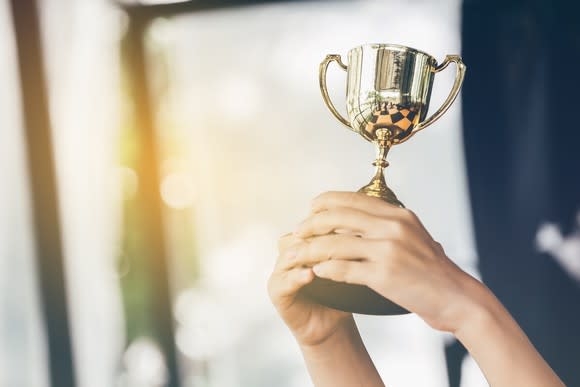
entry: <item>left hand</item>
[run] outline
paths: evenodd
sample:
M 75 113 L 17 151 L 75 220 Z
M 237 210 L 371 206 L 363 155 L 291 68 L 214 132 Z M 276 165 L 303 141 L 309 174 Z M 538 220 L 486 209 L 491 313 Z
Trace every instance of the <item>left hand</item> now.
M 361 193 L 343 192 L 327 192 L 313 200 L 311 215 L 295 231 L 296 236 L 307 241 L 297 252 L 296 263 L 312 267 L 318 277 L 354 284 L 366 285 L 380 294 L 423 318 L 433 328 L 454 333 L 458 329 L 473 305 L 477 304 L 483 285 L 463 271 L 447 257 L 441 245 L 432 238 L 413 212 L 389 204 L 384 201 Z

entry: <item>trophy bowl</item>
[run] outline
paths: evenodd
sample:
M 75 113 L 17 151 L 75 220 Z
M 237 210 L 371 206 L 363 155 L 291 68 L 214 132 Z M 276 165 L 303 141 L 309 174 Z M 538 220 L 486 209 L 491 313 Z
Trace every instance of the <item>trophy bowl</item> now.
M 391 147 L 405 142 L 415 134 L 438 120 L 450 107 L 459 93 L 465 75 L 466 67 L 458 55 L 448 55 L 440 65 L 433 56 L 413 48 L 391 44 L 366 44 L 354 48 L 348 51 L 348 66 L 342 62 L 340 55 L 335 54 L 327 55 L 320 65 L 319 72 L 320 87 L 324 102 L 331 112 L 340 122 L 377 146 L 377 157 L 373 164 L 376 168 L 375 173 L 370 183 L 358 190 L 370 196 L 377 197 L 399 207 L 405 207 L 385 182 L 384 169 L 390 164 L 385 160 Z M 336 309 L 354 313 L 377 315 L 393 315 L 409 313 L 408 311 L 365 286 L 340 283 L 325 279 L 316 278 L 313 282 L 303 288 L 301 292 L 306 297 L 313 301 Z M 335 62 L 347 72 L 346 103 L 347 119 L 340 114 L 330 99 L 326 82 L 326 73 L 330 62 Z M 456 63 L 456 76 L 450 94 L 436 112 L 427 117 L 431 93 L 435 74 L 446 68 L 451 63 Z

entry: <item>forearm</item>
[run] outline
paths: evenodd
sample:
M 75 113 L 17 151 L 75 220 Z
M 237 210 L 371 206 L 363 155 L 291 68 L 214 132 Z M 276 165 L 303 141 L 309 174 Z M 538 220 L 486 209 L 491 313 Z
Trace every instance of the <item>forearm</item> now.
M 491 387 L 511 387 L 515 386 L 540 387 L 558 387 L 565 386 L 534 347 L 517 323 L 494 295 L 486 288 L 478 283 L 474 290 L 475 297 L 478 301 L 470 311 L 469 316 L 455 333 L 456 337 L 466 348 L 482 370 Z
M 384 385 L 366 349 L 353 319 L 352 318 L 345 321 L 343 325 L 325 342 L 311 346 L 302 346 L 301 349 L 309 372 L 315 387 L 324 387 L 328 386 L 337 387 L 355 387 L 359 386 L 372 387 L 383 387 Z

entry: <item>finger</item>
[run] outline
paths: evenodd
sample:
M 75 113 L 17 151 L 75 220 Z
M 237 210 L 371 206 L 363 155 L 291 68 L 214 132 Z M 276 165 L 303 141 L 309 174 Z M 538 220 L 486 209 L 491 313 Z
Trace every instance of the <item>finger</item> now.
M 375 241 L 361 238 L 350 235 L 343 235 L 333 234 L 313 238 L 307 242 L 299 246 L 296 252 L 296 256 L 290 261 L 293 266 L 311 266 L 317 263 L 328 260 L 365 260 L 370 259 L 375 250 L 374 245 Z
M 278 252 L 282 252 L 293 246 L 303 241 L 299 238 L 293 233 L 289 233 L 282 235 L 278 240 Z
M 268 291 L 272 300 L 278 302 L 285 298 L 294 297 L 299 290 L 314 279 L 314 274 L 310 268 L 297 268 L 288 272 L 280 273 L 274 273 L 270 278 L 268 285 Z
M 352 284 L 366 285 L 368 280 L 372 275 L 373 271 L 373 264 L 367 261 L 359 262 L 355 261 L 333 260 L 317 263 L 312 269 L 314 273 L 317 277 L 328 279 L 338 282 L 342 282 Z
M 300 238 L 307 238 L 313 236 L 325 235 L 334 232 L 344 232 L 344 230 L 350 230 L 351 234 L 357 235 L 367 238 L 380 238 L 389 237 L 393 239 L 402 239 L 407 231 L 408 225 L 390 217 L 370 215 L 366 212 L 357 209 L 345 207 L 339 207 L 312 214 L 300 225 L 294 234 Z
M 344 207 L 357 209 L 368 213 L 372 215 L 396 215 L 403 210 L 399 207 L 378 198 L 369 196 L 363 193 L 354 192 L 329 191 L 331 192 L 326 192 L 313 199 L 311 207 L 312 212 L 318 212 L 335 208 Z
M 321 194 L 313 200 L 311 212 L 315 213 L 335 208 L 348 207 L 369 213 L 370 215 L 390 217 L 399 221 L 419 228 L 430 237 L 428 232 L 414 212 L 406 208 L 401 208 L 376 197 L 372 197 L 360 192 L 351 192 L 332 191 Z
M 296 257 L 300 249 L 305 246 L 307 242 L 303 240 L 297 238 L 297 242 L 293 244 L 288 246 L 285 250 L 280 251 L 279 255 L 274 268 L 274 271 L 279 271 L 284 272 L 299 266 L 304 266 L 297 263 Z

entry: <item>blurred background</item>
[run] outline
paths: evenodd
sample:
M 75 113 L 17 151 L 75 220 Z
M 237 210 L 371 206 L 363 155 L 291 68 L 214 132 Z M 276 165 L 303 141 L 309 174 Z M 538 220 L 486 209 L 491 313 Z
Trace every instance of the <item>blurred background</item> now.
M 461 54 L 469 69 L 461 97 L 435 126 L 391 153 L 387 179 L 402 201 L 416 212 L 455 263 L 487 284 L 507 306 L 546 359 L 569 386 L 580 386 L 580 165 L 576 88 L 580 87 L 580 34 L 578 6 L 572 1 L 379 0 L 327 1 L 217 1 L 0 0 L 0 297 L 0 385 L 15 387 L 190 387 L 294 387 L 311 385 L 296 344 L 268 301 L 266 282 L 276 257 L 276 238 L 292 229 L 307 215 L 311 198 L 327 190 L 356 190 L 370 179 L 374 147 L 339 124 L 324 107 L 318 85 L 318 65 L 327 53 L 343 54 L 362 43 L 396 43 L 424 50 L 440 61 L 448 54 Z M 385 382 L 392 386 L 487 386 L 479 368 L 452 337 L 433 331 L 415 315 L 395 317 L 356 316 L 364 339 Z M 431 103 L 431 113 L 445 100 L 455 77 L 452 67 L 436 76 Z M 343 108 L 346 75 L 336 67 L 328 72 L 332 99 Z

